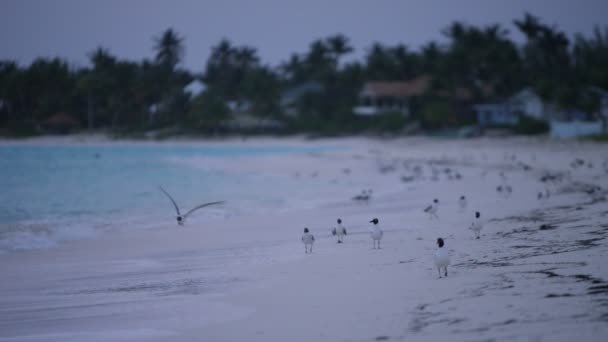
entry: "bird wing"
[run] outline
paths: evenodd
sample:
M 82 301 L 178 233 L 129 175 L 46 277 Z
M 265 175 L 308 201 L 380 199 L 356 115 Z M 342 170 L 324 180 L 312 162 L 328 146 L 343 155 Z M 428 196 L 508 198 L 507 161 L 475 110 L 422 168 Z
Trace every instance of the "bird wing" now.
M 215 202 L 211 202 L 199 205 L 200 206 L 195 207 L 189 211 L 184 215 L 184 219 L 185 218 L 189 215 L 195 211 L 204 207 L 210 206 L 212 205 L 221 204 L 225 202 L 223 201 L 217 201 Z
M 425 208 L 424 211 L 425 212 L 429 212 L 432 208 L 432 206 L 429 206 Z
M 181 215 L 180 211 L 176 203 L 172 197 L 160 186 L 159 187 L 159 188 L 171 201 L 175 208 L 177 212 L 178 216 L 182 216 Z
M 336 228 L 333 228 L 332 230 L 332 234 L 334 237 L 337 233 Z
M 347 235 L 347 232 L 345 228 L 343 228 L 343 234 L 346 235 Z

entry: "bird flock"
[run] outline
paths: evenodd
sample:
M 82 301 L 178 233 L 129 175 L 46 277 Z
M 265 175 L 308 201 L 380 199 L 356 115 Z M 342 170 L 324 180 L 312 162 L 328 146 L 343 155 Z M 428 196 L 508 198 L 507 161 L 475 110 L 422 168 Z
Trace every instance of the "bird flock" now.
M 552 193 L 547 185 L 558 184 L 565 181 L 572 181 L 572 174 L 570 170 L 558 172 L 545 170 L 539 180 L 545 187 L 536 194 L 537 201 L 546 201 L 551 197 Z M 438 272 L 440 278 L 448 275 L 448 267 L 450 263 L 450 256 L 445 246 L 447 242 L 439 236 L 436 241 L 437 247 L 434 258 L 434 265 Z M 169 198 L 177 214 L 176 218 L 178 225 L 182 226 L 187 218 L 196 211 L 209 206 L 223 204 L 225 201 L 218 201 L 203 203 L 182 214 L 178 205 L 171 195 L 163 187 L 158 188 Z M 435 181 L 439 180 L 440 175 L 445 175 L 446 180 L 459 180 L 463 178 L 462 174 L 448 167 L 440 168 L 431 164 L 431 175 L 430 180 Z M 384 233 L 380 227 L 378 218 L 374 218 L 368 222 L 372 224 L 369 231 L 373 245 L 372 249 L 381 249 L 381 243 Z M 498 195 L 506 199 L 512 195 L 514 189 L 504 171 L 499 171 L 500 182 L 496 188 Z M 411 174 L 399 177 L 404 184 L 419 179 L 423 179 L 423 168 L 419 165 L 410 165 L 406 161 L 403 166 Z M 476 210 L 469 228 L 473 233 L 475 239 L 480 239 L 484 224 L 480 212 Z M 515 154 L 506 155 L 505 159 L 513 168 L 527 172 L 534 170 L 532 166 L 519 160 Z M 596 185 L 585 185 L 584 190 L 594 201 L 604 200 L 606 192 L 600 187 Z M 306 254 L 312 254 L 315 237 L 307 226 L 305 227 L 301 240 L 304 245 Z M 336 220 L 337 225 L 330 231 L 332 235 L 337 238 L 337 243 L 342 244 L 347 233 L 346 228 L 340 218 Z M 439 218 L 439 201 L 436 197 L 423 210 L 431 220 Z M 575 158 L 569 165 L 572 170 L 583 168 L 592 169 L 595 164 L 580 158 Z M 373 189 L 365 189 L 350 199 L 358 202 L 369 203 L 372 197 Z M 460 213 L 466 212 L 468 207 L 468 198 L 462 194 L 457 201 L 457 208 Z M 396 162 L 380 165 L 380 173 L 387 173 L 396 170 Z M 604 170 L 608 175 L 608 159 L 601 164 Z M 483 179 L 488 174 L 487 168 L 481 175 Z M 345 169 L 344 174 L 350 174 L 350 169 Z M 484 160 L 488 158 L 484 155 Z M 535 156 L 531 159 L 536 160 Z

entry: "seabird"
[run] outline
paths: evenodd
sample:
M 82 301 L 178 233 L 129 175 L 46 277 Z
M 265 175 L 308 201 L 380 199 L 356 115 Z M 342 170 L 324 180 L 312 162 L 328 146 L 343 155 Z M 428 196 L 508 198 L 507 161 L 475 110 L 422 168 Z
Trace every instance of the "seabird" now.
M 497 192 L 498 192 L 505 197 L 505 198 L 510 196 L 512 192 L 512 189 L 510 185 L 500 185 L 496 188 Z
M 352 199 L 356 201 L 369 201 L 371 197 L 372 191 L 371 189 L 367 190 L 362 190 L 362 193 L 359 195 L 353 197 Z
M 342 224 L 342 220 L 341 219 L 337 219 L 337 227 L 332 230 L 332 235 L 337 236 L 338 240 L 337 243 L 342 243 L 342 240 L 343 236 L 347 235 L 347 234 L 346 230 Z
M 500 177 L 502 181 L 506 181 L 507 178 L 504 172 L 501 171 L 499 174 Z
M 466 209 L 467 205 L 467 201 L 465 196 L 463 195 L 461 195 L 458 202 L 459 206 L 460 212 L 462 212 Z
M 540 191 L 538 192 L 537 197 L 538 200 L 546 200 L 550 197 L 550 193 L 548 189 L 544 189 L 546 190 L 544 192 Z
M 471 231 L 472 229 L 476 237 L 476 239 L 480 239 L 480 231 L 481 231 L 483 227 L 483 223 L 480 217 L 480 213 L 478 212 L 475 213 L 475 218 L 470 227 Z
M 371 232 L 371 237 L 373 241 L 373 249 L 376 249 L 376 241 L 377 243 L 377 249 L 380 249 L 380 240 L 381 240 L 383 236 L 383 232 L 378 225 L 379 221 L 376 217 L 369 222 L 373 224 L 373 228 Z
M 447 267 L 450 263 L 450 260 L 448 252 L 446 248 L 442 248 L 444 247 L 444 241 L 442 238 L 438 238 L 437 241 L 438 248 L 435 254 L 434 262 L 437 269 L 439 273 L 439 278 L 441 278 L 441 270 L 443 267 L 444 271 L 444 274 L 447 278 Z
M 308 228 L 304 228 L 304 233 L 301 239 L 305 246 L 305 253 L 312 253 L 312 247 L 314 243 L 315 239 L 313 234 L 310 233 Z
M 437 214 L 438 208 L 438 199 L 434 199 L 432 204 L 425 208 L 424 211 L 425 212 L 429 214 L 429 218 L 434 218 L 432 217 L 438 218 Z
M 590 195 L 593 201 L 599 201 L 604 199 L 604 196 L 602 188 L 599 186 L 595 185 L 585 191 L 586 193 Z
M 178 225 L 183 225 L 186 218 L 195 211 L 204 207 L 224 203 L 224 201 L 218 201 L 205 203 L 195 207 L 189 211 L 184 215 L 182 215 L 180 211 L 178 206 L 175 201 L 169 194 L 169 193 L 159 186 L 159 188 L 171 201 L 174 206 L 177 213 L 177 217 L 176 217 Z

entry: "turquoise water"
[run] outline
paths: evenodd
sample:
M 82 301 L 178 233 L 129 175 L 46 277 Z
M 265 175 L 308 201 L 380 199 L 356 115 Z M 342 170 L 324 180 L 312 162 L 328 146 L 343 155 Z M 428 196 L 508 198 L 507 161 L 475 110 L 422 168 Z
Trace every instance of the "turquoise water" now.
M 327 148 L 319 147 L 215 146 L 169 145 L 122 145 L 106 144 L 102 145 L 59 145 L 55 146 L 11 145 L 0 146 L 0 239 L 6 238 L 7 226 L 13 231 L 21 224 L 43 222 L 47 226 L 66 224 L 78 227 L 80 222 L 99 222 L 105 220 L 116 222 L 134 217 L 147 216 L 160 218 L 175 215 L 168 199 L 157 188 L 162 186 L 170 192 L 184 211 L 197 204 L 209 201 L 225 200 L 238 212 L 239 207 L 247 207 L 246 203 L 274 206 L 284 199 L 277 189 L 284 191 L 297 186 L 295 180 L 279 179 L 264 174 L 231 172 L 214 169 L 206 169 L 204 164 L 193 166 L 175 161 L 201 157 L 210 158 L 234 158 L 269 155 L 319 152 Z

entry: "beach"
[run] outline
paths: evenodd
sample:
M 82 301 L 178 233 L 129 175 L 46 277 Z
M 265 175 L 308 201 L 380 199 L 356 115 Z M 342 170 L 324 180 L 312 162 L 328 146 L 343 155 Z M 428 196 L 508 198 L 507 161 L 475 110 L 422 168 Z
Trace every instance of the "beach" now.
M 455 341 L 604 341 L 608 336 L 608 259 L 607 152 L 604 144 L 536 138 L 480 138 L 463 140 L 422 138 L 349 138 L 335 139 L 273 138 L 162 142 L 114 142 L 99 137 L 91 138 L 0 142 L 5 148 L 15 145 L 158 145 L 233 147 L 288 147 L 294 150 L 221 158 L 193 153 L 163 159 L 172 167 L 210 175 L 236 175 L 244 181 L 223 194 L 224 185 L 209 190 L 215 196 L 231 194 L 233 201 L 195 215 L 182 227 L 177 225 L 170 203 L 158 193 L 156 182 L 142 196 L 153 197 L 148 207 L 141 208 L 131 230 L 128 211 L 121 212 L 119 226 L 103 220 L 114 216 L 94 215 L 98 225 L 112 225 L 87 236 L 58 240 L 43 248 L 25 248 L 0 254 L 0 341 L 432 341 L 449 339 Z M 439 236 L 444 239 L 451 258 L 448 276 L 440 278 L 432 262 Z M 371 219 L 377 218 L 384 233 L 380 249 L 372 249 Z M 312 253 L 306 255 L 300 238 L 306 226 L 316 238 Z M 479 240 L 469 228 L 477 210 L 485 223 Z M 339 217 L 348 231 L 341 245 L 331 233 Z M 438 218 L 431 218 L 422 210 L 435 199 L 439 200 Z M 371 199 L 355 202 L 352 198 L 371 188 Z M 186 196 L 188 207 L 196 204 L 196 191 Z M 465 194 L 467 207 L 460 210 L 457 199 Z M 175 188 L 182 186 L 177 178 L 170 180 Z M 265 199 L 263 205 L 255 206 L 257 197 Z M 510 195 L 496 189 L 512 188 Z M 15 237 L 12 231 L 1 236 Z

